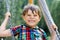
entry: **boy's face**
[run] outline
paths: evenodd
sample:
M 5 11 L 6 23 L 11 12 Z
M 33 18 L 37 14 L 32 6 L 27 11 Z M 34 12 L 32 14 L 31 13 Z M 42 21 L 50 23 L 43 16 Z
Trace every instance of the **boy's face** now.
M 23 18 L 26 23 L 27 24 L 31 27 L 33 28 L 37 25 L 40 20 L 40 18 L 38 14 L 37 12 L 36 14 L 35 10 L 33 14 L 32 11 L 29 9 L 27 13 L 26 13 L 24 17 L 23 15 Z

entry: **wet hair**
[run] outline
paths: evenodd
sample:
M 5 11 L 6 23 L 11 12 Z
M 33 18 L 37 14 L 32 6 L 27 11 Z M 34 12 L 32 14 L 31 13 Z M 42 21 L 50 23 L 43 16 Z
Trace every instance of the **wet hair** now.
M 38 12 L 39 17 L 43 16 L 41 14 L 40 8 L 36 5 L 26 5 L 23 10 L 23 11 L 22 15 L 25 16 L 25 15 L 28 11 L 30 9 L 34 15 L 34 10 L 37 14 Z

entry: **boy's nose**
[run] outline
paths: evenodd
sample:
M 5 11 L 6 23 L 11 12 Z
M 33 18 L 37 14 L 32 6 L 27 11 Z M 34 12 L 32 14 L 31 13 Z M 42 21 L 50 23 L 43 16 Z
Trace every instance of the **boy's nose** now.
M 31 18 L 34 18 L 33 14 L 32 16 L 31 14 Z

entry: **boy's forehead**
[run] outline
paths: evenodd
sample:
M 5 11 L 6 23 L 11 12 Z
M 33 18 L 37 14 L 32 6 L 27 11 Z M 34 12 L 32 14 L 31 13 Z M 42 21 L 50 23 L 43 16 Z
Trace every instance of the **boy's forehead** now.
M 36 12 L 29 9 L 27 13 L 28 14 L 38 14 Z

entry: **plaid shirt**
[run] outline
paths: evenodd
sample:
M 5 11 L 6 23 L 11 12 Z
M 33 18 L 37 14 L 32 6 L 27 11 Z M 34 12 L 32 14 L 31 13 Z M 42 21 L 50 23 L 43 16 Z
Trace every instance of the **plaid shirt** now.
M 33 29 L 25 25 L 19 25 L 21 26 L 17 26 L 13 28 L 11 28 L 12 31 L 14 36 L 18 35 L 18 40 L 47 40 L 46 37 L 46 33 L 41 29 L 36 26 L 36 28 L 33 28 Z

